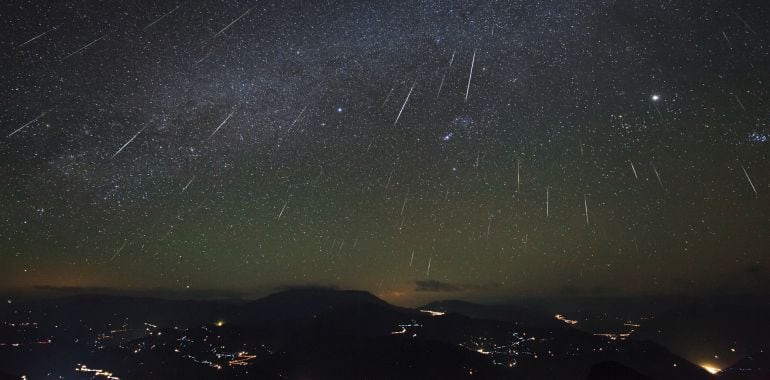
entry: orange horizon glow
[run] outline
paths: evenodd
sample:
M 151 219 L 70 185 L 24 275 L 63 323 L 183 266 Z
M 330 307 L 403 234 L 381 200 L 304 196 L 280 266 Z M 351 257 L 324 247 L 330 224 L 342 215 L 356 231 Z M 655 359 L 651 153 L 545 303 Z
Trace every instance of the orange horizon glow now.
M 709 363 L 702 363 L 700 366 L 705 370 L 711 374 L 713 375 L 718 373 L 722 370 L 721 369 L 716 367 Z

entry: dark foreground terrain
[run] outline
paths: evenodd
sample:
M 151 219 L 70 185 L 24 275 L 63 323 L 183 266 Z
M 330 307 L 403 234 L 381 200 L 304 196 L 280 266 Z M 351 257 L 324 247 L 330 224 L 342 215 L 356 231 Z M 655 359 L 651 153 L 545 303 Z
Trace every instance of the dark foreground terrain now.
M 473 318 L 454 312 L 439 311 L 464 306 L 450 303 L 434 304 L 435 310 L 401 308 L 389 304 L 366 292 L 319 289 L 296 289 L 282 292 L 254 301 L 182 301 L 145 298 L 90 295 L 31 301 L 10 300 L 0 308 L 0 378 L 26 378 L 215 379 L 247 378 L 262 379 L 448 379 L 465 378 L 512 379 L 768 379 L 768 354 L 762 352 L 747 358 L 718 378 L 653 342 L 600 336 L 578 330 L 545 315 L 538 324 L 539 314 L 523 309 L 506 310 L 507 321 Z

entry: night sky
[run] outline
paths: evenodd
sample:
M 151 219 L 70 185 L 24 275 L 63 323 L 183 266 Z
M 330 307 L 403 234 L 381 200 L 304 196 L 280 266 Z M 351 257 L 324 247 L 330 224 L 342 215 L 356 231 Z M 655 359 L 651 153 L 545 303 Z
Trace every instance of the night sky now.
M 770 8 L 766 1 L 383 1 L 11 1 L 0 5 L 0 105 L 0 289 L 23 289 L 37 286 L 204 291 L 257 292 L 288 285 L 327 285 L 368 290 L 398 304 L 424 298 L 589 295 L 760 293 L 770 290 L 770 101 Z

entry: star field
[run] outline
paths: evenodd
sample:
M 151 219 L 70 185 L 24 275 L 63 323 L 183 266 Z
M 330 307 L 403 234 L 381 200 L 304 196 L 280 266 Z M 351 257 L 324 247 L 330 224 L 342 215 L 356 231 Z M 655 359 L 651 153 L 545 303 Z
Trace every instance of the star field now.
M 171 2 L 131 0 L 120 2 L 61 1 L 53 2 L 12 1 L 2 5 L 0 82 L 3 86 L 0 149 L 0 242 L 0 288 L 47 286 L 237 290 L 247 292 L 292 284 L 328 284 L 369 290 L 388 299 L 407 302 L 417 296 L 416 281 L 431 280 L 476 295 L 603 294 L 751 292 L 768 290 L 770 206 L 768 174 L 770 8 L 763 2 L 524 1 L 504 2 L 205 1 Z

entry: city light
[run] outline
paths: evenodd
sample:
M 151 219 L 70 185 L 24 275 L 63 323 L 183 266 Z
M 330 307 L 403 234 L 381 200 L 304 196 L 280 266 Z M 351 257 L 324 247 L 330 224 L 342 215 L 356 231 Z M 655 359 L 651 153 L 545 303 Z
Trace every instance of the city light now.
M 578 321 L 576 320 L 567 319 L 566 317 L 560 314 L 556 314 L 554 317 L 558 320 L 571 325 L 574 325 L 578 323 Z
M 702 366 L 701 367 L 711 374 L 716 374 L 720 372 L 722 370 L 714 366 L 709 363 L 704 363 L 700 365 Z

